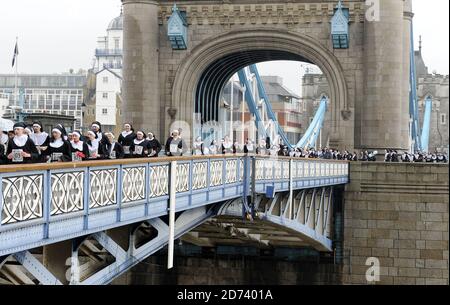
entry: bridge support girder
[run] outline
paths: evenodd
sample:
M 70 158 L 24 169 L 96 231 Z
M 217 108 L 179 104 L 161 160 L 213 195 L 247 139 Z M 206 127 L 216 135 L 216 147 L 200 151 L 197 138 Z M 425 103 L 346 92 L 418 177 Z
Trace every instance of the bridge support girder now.
M 79 285 L 102 284 L 107 284 L 147 257 L 161 249 L 167 244 L 169 236 L 169 226 L 160 218 L 155 218 L 144 222 L 158 232 L 156 236 L 151 232 L 153 238 L 141 245 L 137 244 L 139 231 L 139 225 L 135 224 L 118 229 L 105 231 L 43 247 L 42 253 L 29 251 L 19 252 L 0 259 L 0 278 L 2 282 L 14 284 L 42 284 L 46 285 L 63 284 Z M 207 207 L 200 207 L 195 209 L 185 211 L 178 217 L 175 223 L 175 238 L 179 238 L 184 234 L 213 216 L 212 210 Z

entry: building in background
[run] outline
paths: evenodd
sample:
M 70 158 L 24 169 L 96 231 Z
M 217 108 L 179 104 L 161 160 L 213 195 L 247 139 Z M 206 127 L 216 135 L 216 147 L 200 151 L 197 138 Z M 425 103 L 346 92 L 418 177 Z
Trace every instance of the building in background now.
M 290 143 L 295 144 L 301 139 L 302 126 L 300 121 L 302 112 L 300 97 L 291 91 L 283 85 L 283 78 L 276 76 L 261 76 L 266 92 L 281 128 L 286 134 Z M 243 97 L 244 90 L 239 81 L 234 80 L 227 83 L 223 91 L 222 102 L 219 110 L 220 124 L 224 125 L 223 132 L 217 135 L 216 139 L 219 139 L 226 135 L 230 135 L 229 131 L 230 129 L 229 124 L 231 116 L 231 104 L 233 107 L 233 113 L 234 131 L 233 138 L 240 142 L 245 141 L 248 137 L 256 142 L 256 128 L 251 128 L 243 131 L 236 122 L 238 121 L 245 124 L 253 119 L 247 107 L 247 103 Z M 263 120 L 268 121 L 267 114 L 264 103 L 259 102 L 258 104 Z M 255 96 L 255 100 L 260 101 L 261 100 L 255 89 L 253 91 Z M 250 81 L 251 86 L 256 89 L 255 78 Z
M 34 114 L 59 115 L 71 117 L 75 119 L 73 128 L 78 129 L 82 124 L 82 106 L 84 98 L 83 93 L 86 82 L 86 72 L 81 70 L 76 73 L 71 72 L 63 74 L 19 74 L 17 81 L 19 94 L 15 95 L 15 75 L 11 74 L 6 74 L 0 75 L 0 94 L 8 96 L 9 104 L 3 116 L 13 119 L 17 119 L 16 112 L 20 112 L 22 117 L 27 114 Z
M 419 112 L 420 124 L 422 124 L 424 113 L 424 107 L 426 96 L 431 96 L 433 102 L 430 126 L 429 149 L 431 151 L 444 152 L 449 153 L 449 124 L 448 120 L 449 116 L 449 76 L 435 73 L 429 73 L 428 68 L 425 63 L 422 56 L 422 41 L 420 41 L 419 50 L 415 52 L 417 83 L 418 89 L 417 93 L 419 101 Z
M 302 91 L 301 96 L 301 102 L 302 114 L 300 120 L 302 127 L 302 133 L 305 133 L 313 119 L 323 96 L 329 97 L 329 89 L 328 82 L 325 75 L 321 73 L 321 71 L 314 71 L 312 74 L 308 69 L 302 78 L 301 87 Z M 323 147 L 327 147 L 331 145 L 330 140 L 330 111 L 327 111 L 323 126 L 316 143 L 316 148 Z M 318 70 L 318 68 L 314 69 Z
M 9 106 L 9 94 L 4 93 L 0 93 L 0 118 L 1 118 L 6 114 L 8 106 Z
M 33 122 L 38 121 L 42 123 L 43 130 L 49 134 L 51 134 L 52 130 L 59 124 L 63 125 L 67 132 L 73 132 L 76 119 L 72 116 L 60 115 L 55 114 L 37 113 L 29 113 L 24 115 L 23 121 L 30 126 L 32 126 Z M 77 130 L 79 129 L 74 129 Z
M 301 97 L 290 91 L 287 87 L 283 85 L 283 79 L 278 76 L 261 76 L 268 98 L 277 117 L 278 122 L 285 133 L 290 143 L 294 145 L 300 140 L 302 133 L 302 128 L 301 119 L 302 111 L 300 99 Z
M 98 37 L 98 46 L 95 52 L 95 58 L 94 67 L 89 71 L 87 87 L 85 92 L 87 93 L 84 104 L 83 113 L 85 123 L 82 129 L 87 129 L 92 121 L 99 121 L 102 125 L 102 130 L 117 133 L 121 131 L 121 101 L 123 38 L 123 18 L 122 13 L 110 22 L 108 26 L 106 36 Z

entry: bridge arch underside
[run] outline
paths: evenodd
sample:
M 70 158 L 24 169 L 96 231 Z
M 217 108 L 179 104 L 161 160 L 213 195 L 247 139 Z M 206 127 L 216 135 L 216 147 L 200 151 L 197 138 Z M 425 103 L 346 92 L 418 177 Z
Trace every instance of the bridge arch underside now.
M 307 59 L 297 54 L 276 50 L 252 50 L 250 51 L 242 51 L 230 54 L 212 63 L 202 74 L 197 87 L 195 101 L 195 113 L 201 113 L 202 117 L 202 122 L 217 121 L 219 114 L 219 104 L 222 91 L 228 80 L 236 73 L 240 70 L 252 64 L 269 61 L 283 60 L 309 62 Z
M 186 57 L 177 72 L 172 90 L 172 106 L 178 110 L 176 120 L 186 121 L 192 125 L 193 119 L 193 113 L 202 113 L 202 121 L 207 122 L 216 119 L 222 90 L 233 74 L 246 66 L 266 61 L 281 60 L 288 60 L 308 62 L 317 65 L 323 72 L 329 84 L 329 91 L 331 119 L 330 126 L 334 137 L 341 138 L 338 132 L 342 123 L 342 114 L 349 109 L 347 101 L 348 91 L 343 69 L 338 60 L 332 53 L 316 40 L 309 36 L 286 31 L 262 29 L 252 30 L 232 31 L 205 41 L 193 49 Z

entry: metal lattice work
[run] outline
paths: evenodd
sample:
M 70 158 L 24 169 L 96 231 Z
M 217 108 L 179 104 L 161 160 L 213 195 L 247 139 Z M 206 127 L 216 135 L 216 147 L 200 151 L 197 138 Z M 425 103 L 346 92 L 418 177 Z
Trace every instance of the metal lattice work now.
M 236 183 L 237 181 L 237 160 L 227 160 L 226 163 L 226 184 Z
M 206 162 L 194 162 L 193 165 L 192 189 L 194 190 L 203 189 L 207 187 L 207 171 L 208 163 Z
M 294 163 L 298 164 L 296 166 L 296 170 L 297 174 L 296 177 L 298 178 L 302 178 L 304 175 L 304 163 L 296 162 Z
M 277 160 L 275 161 L 267 161 L 266 166 L 266 180 L 269 180 L 274 178 L 277 179 L 281 179 L 281 162 Z
M 266 203 L 265 210 L 265 214 L 263 218 L 275 223 L 283 225 L 309 237 L 314 239 L 315 247 L 324 251 L 329 251 L 331 248 L 331 234 L 332 210 L 332 201 L 333 187 L 323 187 L 319 188 L 301 190 L 291 199 L 288 194 L 283 195 L 277 194 L 275 198 Z
M 134 167 L 132 168 L 123 168 L 122 172 L 123 176 L 122 181 L 123 179 L 122 188 L 122 203 L 128 203 L 146 199 L 145 198 L 145 187 L 146 167 Z
M 189 179 L 190 167 L 190 163 L 186 163 L 182 164 L 177 164 L 177 171 L 176 169 L 177 174 L 176 181 L 177 185 L 176 190 L 178 192 L 185 192 L 189 191 Z
M 106 169 L 104 170 L 98 170 L 90 172 L 90 204 L 89 206 L 91 209 L 103 207 L 117 204 L 117 200 L 116 195 L 117 191 L 117 177 L 118 169 Z
M 310 177 L 310 168 L 312 164 L 308 162 L 305 162 L 304 164 L 303 177 Z
M 283 178 L 285 179 L 289 179 L 289 163 L 288 161 L 284 161 L 282 162 L 283 174 Z
M 150 177 L 149 181 L 150 185 L 150 197 L 153 198 L 168 195 L 169 171 L 169 165 L 161 165 L 159 166 L 154 166 L 150 167 Z
M 244 173 L 244 162 L 241 158 L 241 160 L 239 160 L 239 180 L 240 182 L 243 181 Z
M 223 177 L 222 179 L 223 173 L 223 161 L 221 160 L 219 161 L 211 161 L 210 164 L 210 186 L 218 186 L 223 184 Z
M 40 218 L 43 216 L 43 209 L 42 205 L 43 193 L 43 175 L 28 175 L 30 176 L 25 176 L 6 178 L 2 179 L 3 206 L 2 211 L 2 225 L 25 221 Z
M 51 216 L 56 215 L 74 212 L 83 210 L 84 206 L 83 204 L 84 182 L 85 173 L 81 171 L 80 172 L 58 173 L 53 173 L 51 176 Z
M 258 160 L 260 159 L 256 160 L 256 180 L 263 180 L 264 176 L 264 164 L 265 164 L 264 160 Z

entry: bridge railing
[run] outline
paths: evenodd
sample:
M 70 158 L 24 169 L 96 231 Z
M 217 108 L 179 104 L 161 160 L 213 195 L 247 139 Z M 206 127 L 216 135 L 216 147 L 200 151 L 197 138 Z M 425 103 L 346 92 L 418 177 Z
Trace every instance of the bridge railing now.
M 176 184 L 176 212 L 181 211 L 241 197 L 249 194 L 251 171 L 251 161 L 256 163 L 255 191 L 264 192 L 267 185 L 273 185 L 279 192 L 288 189 L 292 170 L 293 187 L 299 188 L 315 186 L 321 184 L 339 184 L 346 183 L 348 178 L 348 163 L 318 160 L 280 158 L 274 159 L 269 157 L 236 155 L 220 155 L 207 157 L 197 156 L 171 158 L 112 160 L 63 163 L 0 166 L 0 257 L 14 247 L 17 251 L 42 245 L 142 221 L 168 214 L 170 186 L 172 182 Z M 171 177 L 171 166 L 176 166 L 175 177 Z
M 275 158 L 259 156 L 255 156 L 255 166 L 256 172 L 255 177 L 256 183 L 255 187 L 257 192 L 265 192 L 266 186 L 271 186 L 277 191 L 284 191 L 288 190 L 291 177 L 294 189 L 310 188 L 331 185 L 344 184 L 348 182 L 349 162 L 343 161 L 328 160 L 322 159 L 311 159 L 291 158 L 279 157 Z

